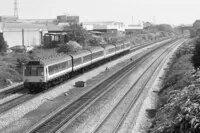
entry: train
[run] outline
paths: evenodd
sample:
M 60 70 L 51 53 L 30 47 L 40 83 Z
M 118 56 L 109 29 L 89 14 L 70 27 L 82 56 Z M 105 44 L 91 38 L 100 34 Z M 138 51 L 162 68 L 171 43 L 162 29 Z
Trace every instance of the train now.
M 39 92 L 61 82 L 65 81 L 71 77 L 74 73 L 82 71 L 86 69 L 95 64 L 97 64 L 105 60 L 111 59 L 111 58 L 126 52 L 130 51 L 131 47 L 131 43 L 129 42 L 120 42 L 122 43 L 110 44 L 102 46 L 96 46 L 86 49 L 81 50 L 75 53 L 73 52 L 65 54 L 62 54 L 59 56 L 49 58 L 44 58 L 39 60 L 29 61 L 26 65 L 24 71 L 24 87 L 29 89 L 30 92 Z

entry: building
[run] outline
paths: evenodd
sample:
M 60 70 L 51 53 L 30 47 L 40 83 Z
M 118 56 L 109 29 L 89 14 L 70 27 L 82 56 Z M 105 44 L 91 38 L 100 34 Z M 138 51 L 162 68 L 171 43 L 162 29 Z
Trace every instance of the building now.
M 18 20 L 18 18 L 14 16 L 0 16 L 0 22 L 14 22 Z
M 59 15 L 61 16 L 57 16 L 57 19 L 58 23 L 62 23 L 75 24 L 79 24 L 79 16 L 67 15 Z
M 62 27 L 62 25 L 66 26 L 64 25 L 75 24 L 79 24 L 79 16 L 67 15 L 59 15 L 61 16 L 57 16 L 57 18 L 47 19 L 20 19 L 17 21 L 25 23 L 38 24 L 53 25 L 51 24 L 57 25 L 61 25 Z
M 110 35 L 114 35 L 114 36 L 118 35 L 124 31 L 125 27 L 124 23 L 120 22 L 110 21 L 104 21 L 100 22 L 83 22 L 82 24 L 85 29 L 89 31 L 95 31 L 105 33 Z
M 47 29 L 45 25 L 33 24 L 26 23 L 14 22 L 0 22 L 0 30 L 3 34 L 4 38 L 7 43 L 9 47 L 18 46 L 16 45 L 23 46 L 27 46 L 25 47 L 32 46 L 36 46 L 41 45 L 43 37 L 44 34 L 47 33 Z
M 128 25 L 125 29 L 125 34 L 128 35 L 132 35 L 141 34 L 143 31 L 143 25 L 139 24 L 140 25 Z
M 28 23 L 35 24 L 46 24 L 44 25 L 53 24 L 57 24 L 57 19 L 19 19 L 18 22 Z

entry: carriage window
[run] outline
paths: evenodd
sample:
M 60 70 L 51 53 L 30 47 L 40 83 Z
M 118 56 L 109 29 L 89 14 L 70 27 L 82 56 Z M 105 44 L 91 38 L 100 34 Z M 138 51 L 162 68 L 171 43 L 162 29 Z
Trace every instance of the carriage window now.
M 86 62 L 91 60 L 91 54 L 87 55 L 83 57 L 83 62 Z
M 103 51 L 99 51 L 99 52 L 93 54 L 93 59 L 96 58 L 97 58 L 103 55 Z
M 110 53 L 114 52 L 115 48 L 112 48 L 108 50 L 108 53 Z
M 116 50 L 120 50 L 120 46 L 118 46 L 117 45 Z
M 64 62 L 50 66 L 48 67 L 49 73 L 50 75 L 63 70 L 69 67 L 67 66 L 69 65 L 68 61 L 66 61 Z
M 79 58 L 75 58 L 74 61 L 74 66 L 76 66 L 80 64 L 81 64 L 82 60 L 82 58 L 80 56 Z

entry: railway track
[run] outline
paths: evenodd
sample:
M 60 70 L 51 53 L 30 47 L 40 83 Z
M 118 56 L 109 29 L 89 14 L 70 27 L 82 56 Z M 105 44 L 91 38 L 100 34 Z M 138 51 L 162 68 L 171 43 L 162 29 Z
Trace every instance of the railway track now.
M 107 132 L 111 133 L 111 132 L 115 133 L 121 130 L 122 125 L 124 122 L 130 111 L 133 107 L 142 93 L 145 89 L 145 87 L 153 73 L 156 71 L 157 66 L 161 63 L 168 53 L 169 52 L 163 52 L 158 58 L 158 59 L 153 62 L 145 71 L 133 85 L 125 94 L 122 98 L 106 116 L 100 120 L 98 124 L 91 127 L 91 129 L 86 131 L 86 132 L 97 133 Z M 71 123 L 69 122 L 65 124 L 58 130 L 55 132 L 58 133 L 71 132 L 71 130 L 74 131 L 70 128 L 76 123 Z M 136 91 L 135 91 L 138 87 L 137 94 Z M 82 119 L 77 117 L 76 119 Z M 122 132 L 124 133 L 125 131 L 123 130 Z M 127 124 L 128 123 L 124 124 L 127 125 Z
M 0 99 L 2 99 L 6 97 L 15 93 L 17 93 L 23 90 L 23 88 L 24 90 L 23 85 L 18 85 L 20 86 L 15 86 L 15 87 L 4 90 L 1 90 L 0 93 Z
M 18 106 L 18 105 L 22 104 L 27 101 L 30 100 L 35 97 L 41 94 L 34 94 L 36 95 L 30 94 L 29 94 L 27 90 L 22 86 L 24 85 L 19 85 L 21 86 L 17 86 L 13 88 L 11 88 L 7 90 L 0 92 L 0 114 L 1 114 L 13 108 Z M 139 49 L 143 48 L 147 46 L 149 46 L 149 44 L 146 45 L 138 46 L 132 49 L 131 48 L 131 52 L 133 52 Z M 5 98 L 6 100 L 1 102 L 2 98 L 4 100 Z M 46 90 L 48 91 L 52 90 L 50 89 Z M 19 95 L 14 95 L 17 93 Z M 8 101 L 6 98 L 8 97 Z M 65 83 L 64 81 L 62 84 Z M 54 88 L 53 86 L 52 88 Z M 13 94 L 13 98 L 12 96 Z
M 28 94 L 28 90 L 27 90 L 22 86 L 24 85 L 21 85 L 14 88 L 11 88 L 7 90 L 0 92 L 0 114 L 10 109 L 15 107 L 21 103 L 25 102 L 28 99 L 25 97 L 30 97 L 30 94 Z
M 146 84 L 148 83 L 149 79 L 156 70 L 156 68 L 163 60 L 161 59 L 165 58 L 168 53 L 167 52 L 163 53 L 159 56 L 158 60 L 155 60 L 153 64 L 147 69 L 137 81 L 131 88 L 129 91 L 127 91 L 123 98 L 119 101 L 111 111 L 105 116 L 101 122 L 95 126 L 90 128 L 93 130 L 89 130 L 85 132 L 88 132 L 95 133 L 106 132 L 110 132 L 108 133 L 114 132 L 112 133 L 116 132 L 121 131 L 122 124 L 124 123 L 124 121 L 140 96 L 145 89 Z M 69 129 L 76 123 L 70 124 L 72 123 L 67 123 L 59 129 L 56 133 L 60 133 L 68 132 L 72 131 Z M 138 88 L 140 89 L 136 92 L 138 93 L 134 93 L 136 88 Z M 123 130 L 122 130 L 123 133 L 127 131 Z M 127 126 L 127 123 L 124 124 L 125 125 Z M 151 69 L 153 68 L 154 70 Z
M 40 133 L 50 132 L 54 132 L 60 129 L 65 123 L 69 123 L 79 116 L 82 113 L 96 101 L 102 96 L 108 92 L 111 91 L 113 86 L 121 80 L 132 71 L 135 69 L 133 68 L 140 66 L 141 63 L 145 61 L 145 60 L 162 46 L 159 47 L 146 55 L 140 58 L 135 61 L 130 63 L 119 71 L 111 76 L 107 79 L 105 79 L 102 81 L 87 93 L 83 95 L 76 100 L 70 104 L 66 105 L 64 105 L 58 109 L 54 112 L 53 112 L 39 122 L 34 125 L 29 129 L 25 132 L 37 133 L 42 132 Z
M 11 99 L 7 101 L 2 103 L 1 105 L 0 103 L 0 114 L 1 114 L 15 107 L 16 107 L 21 104 L 27 101 L 28 100 L 29 100 L 35 97 L 36 96 L 26 93 L 28 94 L 23 94 Z
M 157 68 L 157 66 L 163 62 L 163 60 L 169 53 L 170 52 L 166 51 L 160 55 L 157 60 L 156 59 L 150 67 L 149 65 L 149 67 L 138 80 L 130 89 L 120 101 L 108 114 L 101 122 L 100 124 L 96 126 L 92 132 L 93 133 L 100 133 L 105 132 L 114 133 L 121 132 L 119 131 L 125 132 L 126 129 L 123 129 L 122 126 L 127 117 L 140 97 L 143 91 L 144 92 L 146 90 L 146 86 L 149 81 L 151 78 L 151 77 L 155 72 Z M 56 131 L 59 132 L 64 132 L 66 127 L 64 125 L 60 130 Z M 138 93 L 134 94 L 134 89 L 136 89 L 136 87 L 141 88 L 136 92 Z M 115 116 L 118 115 L 118 117 Z M 131 99 L 133 100 L 130 100 Z

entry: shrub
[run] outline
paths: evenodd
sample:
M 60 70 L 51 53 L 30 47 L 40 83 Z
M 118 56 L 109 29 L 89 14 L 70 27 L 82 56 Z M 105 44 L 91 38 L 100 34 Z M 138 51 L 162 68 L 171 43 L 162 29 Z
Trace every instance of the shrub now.
M 64 52 L 65 53 L 72 52 L 76 52 L 80 50 L 81 48 L 82 50 L 82 46 L 76 42 L 74 41 L 69 41 L 68 43 L 64 44 L 61 45 L 57 51 L 59 53 Z
M 80 44 L 83 45 L 84 45 L 88 35 L 88 33 L 81 25 L 75 24 L 71 24 L 70 26 L 66 26 L 64 27 L 64 31 L 68 31 L 68 34 L 67 35 L 69 40 L 74 41 L 75 41 Z
M 198 87 L 194 86 L 191 86 L 186 88 L 181 91 L 171 91 L 170 97 L 168 98 L 168 102 L 164 107 L 160 108 L 156 116 L 156 126 L 152 129 L 152 133 L 199 133 L 200 131 L 200 113 L 199 115 L 200 109 L 200 91 Z
M 22 80 L 22 77 L 19 72 L 18 72 L 16 68 L 17 68 L 17 64 L 16 66 L 17 63 L 15 59 L 11 57 L 5 56 L 0 56 L 0 84 L 2 85 L 6 85 L 6 80 L 10 79 L 12 81 L 18 81 Z
M 7 50 L 8 45 L 7 44 L 4 39 L 3 34 L 0 34 L 0 52 L 6 52 Z
M 197 39 L 196 39 L 194 43 L 195 43 L 195 47 L 194 54 L 192 58 L 192 60 L 193 64 L 196 69 L 200 67 L 200 59 L 199 61 L 200 57 L 200 37 Z

